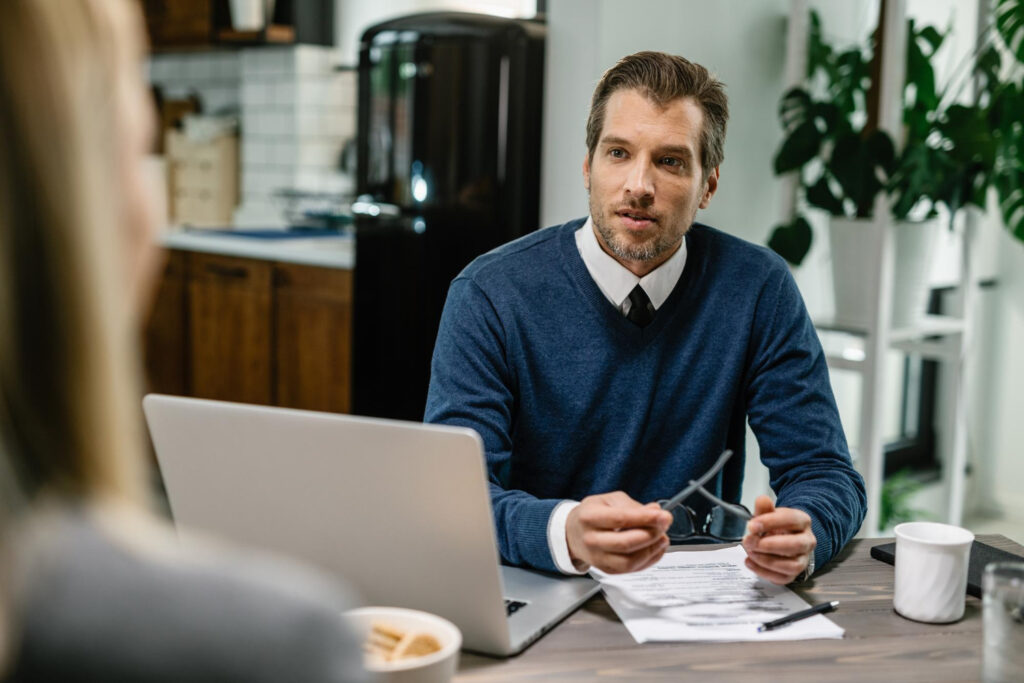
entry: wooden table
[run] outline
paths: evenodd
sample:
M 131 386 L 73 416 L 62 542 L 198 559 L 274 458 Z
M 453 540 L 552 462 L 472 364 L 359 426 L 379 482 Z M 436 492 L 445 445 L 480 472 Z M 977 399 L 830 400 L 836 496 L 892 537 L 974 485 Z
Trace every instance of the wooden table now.
M 657 679 L 705 681 L 746 681 L 790 683 L 798 681 L 971 681 L 980 679 L 982 643 L 981 601 L 968 595 L 964 619 L 954 624 L 932 625 L 905 620 L 893 611 L 893 567 L 870 558 L 870 548 L 886 539 L 855 540 L 832 562 L 797 592 L 810 603 L 840 600 L 839 610 L 827 616 L 847 631 L 843 640 L 823 640 L 727 643 L 636 643 L 600 594 L 517 657 L 502 660 L 462 653 L 457 681 L 503 681 L 510 680 L 581 681 L 601 680 L 638 681 Z M 981 535 L 978 540 L 1023 555 L 1024 547 L 1000 535 Z

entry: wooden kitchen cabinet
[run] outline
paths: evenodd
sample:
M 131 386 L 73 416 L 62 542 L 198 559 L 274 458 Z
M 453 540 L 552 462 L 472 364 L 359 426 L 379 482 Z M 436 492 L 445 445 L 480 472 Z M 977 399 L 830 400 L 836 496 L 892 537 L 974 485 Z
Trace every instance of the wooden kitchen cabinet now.
M 227 46 L 245 46 L 293 43 L 313 44 L 331 46 L 335 45 L 334 34 L 335 0 L 278 0 L 266 4 L 273 9 L 264 28 L 253 31 L 236 31 L 233 27 L 229 0 L 142 0 L 142 7 L 151 48 L 153 52 L 204 49 Z
M 145 386 L 145 392 L 183 395 L 188 393 L 187 368 L 187 299 L 186 295 L 187 263 L 185 252 L 168 251 L 162 275 L 157 283 L 143 335 Z
M 351 377 L 352 271 L 193 252 L 172 250 L 145 334 L 146 365 L 150 391 L 266 405 L 274 405 L 332 412 L 349 412 Z
M 190 380 L 191 394 L 198 397 L 262 404 L 273 404 L 271 335 L 272 325 L 272 264 L 264 261 L 198 253 L 189 254 L 189 320 Z
M 274 272 L 275 319 L 276 403 L 280 406 L 345 413 L 350 412 L 352 299 L 353 279 L 351 270 L 320 268 L 290 264 L 276 264 Z

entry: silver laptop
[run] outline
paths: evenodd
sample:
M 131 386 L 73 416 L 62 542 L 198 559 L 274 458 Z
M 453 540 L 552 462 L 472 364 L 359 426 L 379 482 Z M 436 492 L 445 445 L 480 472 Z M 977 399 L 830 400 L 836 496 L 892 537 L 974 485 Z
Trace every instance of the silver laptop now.
M 274 550 L 302 558 L 344 578 L 371 604 L 402 606 L 437 613 L 461 627 L 465 649 L 493 655 L 514 655 L 545 633 L 600 589 L 597 583 L 586 577 L 561 577 L 501 565 L 496 547 L 482 442 L 475 430 L 149 394 L 142 402 L 175 521 L 180 526 L 210 532 L 240 543 Z

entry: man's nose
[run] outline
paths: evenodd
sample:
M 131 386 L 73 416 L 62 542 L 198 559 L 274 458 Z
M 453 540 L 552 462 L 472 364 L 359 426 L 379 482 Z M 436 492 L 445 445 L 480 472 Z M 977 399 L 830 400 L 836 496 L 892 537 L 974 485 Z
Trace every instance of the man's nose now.
M 626 178 L 625 189 L 626 193 L 634 199 L 649 199 L 653 198 L 654 192 L 654 182 L 650 160 L 639 154 L 633 161 Z

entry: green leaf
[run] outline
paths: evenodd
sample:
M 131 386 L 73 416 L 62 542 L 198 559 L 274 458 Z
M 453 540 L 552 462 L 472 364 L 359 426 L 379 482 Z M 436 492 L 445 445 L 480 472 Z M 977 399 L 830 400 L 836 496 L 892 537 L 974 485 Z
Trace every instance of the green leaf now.
M 1005 226 L 1016 238 L 1024 242 L 1024 171 L 1018 169 L 1014 172 L 1005 174 L 999 177 L 996 183 L 999 197 L 999 205 Z
M 777 176 L 800 168 L 806 163 L 817 156 L 822 140 L 822 136 L 812 121 L 806 121 L 794 129 L 784 141 L 774 160 L 774 171 Z
M 866 140 L 853 133 L 843 136 L 837 140 L 830 160 L 826 166 L 828 170 L 840 184 L 846 197 L 850 198 L 857 207 L 857 217 L 870 217 L 875 197 L 882 191 L 888 174 L 893 170 L 895 157 L 894 145 L 888 135 L 881 131 L 875 131 Z
M 932 26 L 926 26 L 917 34 L 919 38 L 923 40 L 930 45 L 931 51 L 930 49 L 929 57 L 933 55 L 939 48 L 944 41 L 946 35 L 940 32 Z
M 837 57 L 834 72 L 830 80 L 829 92 L 835 104 L 844 115 L 848 117 L 858 110 L 857 98 L 858 94 L 863 95 L 866 91 L 866 86 L 869 81 L 869 64 L 858 47 L 844 52 Z
M 768 241 L 768 246 L 787 261 L 795 266 L 799 266 L 809 251 L 813 237 L 812 229 L 804 217 L 798 215 L 789 223 L 779 225 L 775 227 Z
M 911 209 L 921 201 L 930 201 L 933 207 L 937 203 L 943 203 L 951 208 L 953 198 L 943 196 L 943 188 L 954 186 L 949 177 L 957 172 L 957 167 L 950 158 L 946 150 L 929 146 L 922 141 L 906 145 L 890 179 L 888 190 L 893 198 L 892 213 L 898 219 L 905 218 Z
M 1019 0 L 997 0 L 995 8 L 995 21 L 997 29 L 1006 45 L 1012 50 L 1018 61 L 1024 62 L 1024 4 Z
M 934 109 L 939 100 L 936 90 L 934 70 L 929 59 L 930 55 L 926 55 L 921 47 L 913 20 L 908 20 L 907 54 L 906 65 L 906 85 L 911 86 L 915 96 L 915 102 L 928 109 Z
M 1000 80 L 999 76 L 1001 69 L 1001 58 L 998 50 L 995 46 L 991 46 L 981 51 L 976 60 L 975 65 L 975 72 L 981 76 L 983 81 L 982 86 L 990 88 Z
M 999 168 L 1024 164 L 1024 125 L 1021 114 L 1024 110 L 1024 82 L 1020 85 L 1011 82 L 1004 84 L 993 93 L 992 100 L 988 113 L 988 127 L 997 143 L 996 163 Z
M 810 113 L 825 138 L 833 138 L 840 133 L 849 130 L 849 125 L 837 106 L 833 103 L 829 102 L 815 102 L 811 108 Z
M 779 106 L 778 115 L 784 130 L 789 131 L 812 116 L 813 103 L 809 94 L 803 88 L 795 87 L 786 92 L 780 102 Z
M 843 216 L 845 213 L 842 201 L 834 195 L 830 187 L 826 176 L 822 175 L 817 182 L 806 189 L 805 197 L 809 204 L 827 211 L 832 215 L 837 216 Z
M 808 56 L 806 77 L 809 79 L 813 78 L 815 72 L 820 69 L 827 69 L 832 59 L 832 49 L 823 42 L 820 17 L 815 10 L 810 11 L 810 24 L 808 36 Z
M 801 88 L 793 88 L 785 94 L 779 105 L 779 117 L 787 134 L 774 159 L 773 166 L 775 174 L 779 175 L 799 169 L 806 163 L 817 156 L 825 139 L 821 129 L 828 129 L 829 123 L 835 119 L 833 108 L 813 102 L 809 94 Z
M 930 517 L 929 513 L 910 507 L 910 500 L 914 494 L 918 492 L 922 486 L 913 476 L 909 470 L 902 470 L 884 479 L 880 498 L 880 529 L 886 529 L 897 523 Z
M 985 109 L 979 106 L 971 106 L 956 104 L 949 107 L 937 125 L 939 131 L 950 144 L 950 156 L 966 166 L 973 164 L 978 164 L 991 169 L 995 164 L 997 145 Z

